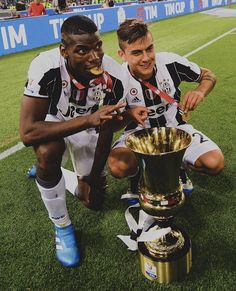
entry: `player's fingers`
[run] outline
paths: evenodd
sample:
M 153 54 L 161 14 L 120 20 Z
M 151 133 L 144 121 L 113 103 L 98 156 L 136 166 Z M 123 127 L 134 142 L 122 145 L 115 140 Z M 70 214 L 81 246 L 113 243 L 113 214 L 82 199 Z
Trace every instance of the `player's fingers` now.
M 190 98 L 189 93 L 186 93 L 184 97 L 183 96 L 183 100 L 181 106 L 183 111 L 186 112 L 188 110 L 188 106 L 189 98 Z
M 148 118 L 148 112 L 150 111 L 146 112 L 148 111 L 143 111 L 141 115 L 143 121 L 144 120 Z
M 109 120 L 110 120 L 114 117 L 111 115 L 107 115 L 101 114 L 100 116 L 100 120 L 102 121 Z
M 109 105 L 105 106 L 100 110 L 104 112 L 102 113 L 109 114 L 115 111 L 117 112 L 118 111 L 119 113 L 119 109 L 125 107 L 126 105 L 126 103 L 121 103 L 114 105 Z
M 184 113 L 188 113 L 186 112 L 193 110 L 197 99 L 197 95 L 196 94 L 188 93 L 186 96 L 185 100 Z
M 194 106 L 197 100 L 197 96 L 194 95 L 190 97 L 192 98 L 188 100 L 188 111 L 190 111 L 194 109 Z

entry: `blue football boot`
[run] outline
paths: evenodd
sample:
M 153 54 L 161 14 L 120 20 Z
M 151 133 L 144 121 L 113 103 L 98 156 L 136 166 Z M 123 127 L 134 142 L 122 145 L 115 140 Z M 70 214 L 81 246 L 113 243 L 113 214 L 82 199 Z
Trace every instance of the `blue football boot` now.
M 69 267 L 73 267 L 77 265 L 79 263 L 80 259 L 80 252 L 77 246 L 77 245 L 74 226 L 71 223 L 69 226 L 63 227 L 59 227 L 55 226 L 56 238 L 56 254 L 57 258 L 63 266 Z
M 34 166 L 30 166 L 32 167 L 30 168 L 29 169 L 27 172 L 28 177 L 31 178 L 35 178 L 36 176 L 36 169 L 37 171 L 36 165 L 32 165 Z

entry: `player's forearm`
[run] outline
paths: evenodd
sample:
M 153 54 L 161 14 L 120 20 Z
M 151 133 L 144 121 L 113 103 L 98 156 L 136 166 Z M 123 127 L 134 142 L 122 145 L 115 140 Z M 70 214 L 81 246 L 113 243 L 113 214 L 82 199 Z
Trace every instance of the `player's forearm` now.
M 79 117 L 68 121 L 58 122 L 39 121 L 32 123 L 33 124 L 26 129 L 22 127 L 20 130 L 21 139 L 26 146 L 30 146 L 59 139 L 63 138 L 70 135 L 74 134 L 88 128 L 92 127 L 87 116 L 83 117 Z
M 199 82 L 199 86 L 194 90 L 199 91 L 204 95 L 205 96 L 206 96 L 211 92 L 214 87 L 216 83 L 216 77 L 210 70 L 202 68 L 202 73 Z
M 112 141 L 113 136 L 113 132 L 110 127 L 109 123 L 103 125 L 100 129 L 99 135 L 95 152 L 94 161 L 90 174 L 90 182 L 96 184 L 97 178 L 98 180 L 104 168 L 109 154 L 110 152 Z

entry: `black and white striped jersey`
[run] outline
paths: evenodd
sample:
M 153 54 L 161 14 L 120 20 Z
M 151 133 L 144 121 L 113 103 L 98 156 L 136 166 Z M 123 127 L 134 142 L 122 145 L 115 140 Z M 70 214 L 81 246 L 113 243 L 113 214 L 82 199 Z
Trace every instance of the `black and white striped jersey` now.
M 185 123 L 175 104 L 170 105 L 168 102 L 155 93 L 141 82 L 131 75 L 127 63 L 122 64 L 129 83 L 128 93 L 126 97 L 128 106 L 131 108 L 139 105 L 148 107 L 150 110 L 149 116 L 145 123 L 145 128 L 175 126 Z M 156 54 L 156 64 L 152 78 L 147 81 L 158 89 L 167 93 L 171 97 L 175 99 L 178 104 L 180 100 L 181 92 L 179 86 L 182 81 L 195 82 L 200 78 L 201 71 L 199 66 L 183 57 L 173 53 L 162 52 Z M 135 123 L 132 123 L 127 126 L 125 130 L 141 130 L 143 128 Z
M 31 63 L 28 73 L 28 79 L 25 86 L 24 95 L 37 98 L 50 98 L 49 114 L 56 115 L 60 119 L 67 120 L 81 116 L 89 115 L 97 110 L 100 105 L 115 104 L 119 102 L 123 97 L 125 93 L 124 84 L 125 80 L 122 80 L 121 67 L 115 60 L 108 56 L 104 55 L 102 66 L 109 75 L 112 82 L 112 87 L 108 90 L 106 82 L 95 82 L 96 79 L 90 81 L 89 85 L 85 89 L 79 90 L 71 80 L 65 65 L 65 59 L 60 55 L 59 47 L 42 53 L 35 58 Z M 104 80 L 109 77 L 104 73 Z M 83 80 L 79 80 L 83 85 Z

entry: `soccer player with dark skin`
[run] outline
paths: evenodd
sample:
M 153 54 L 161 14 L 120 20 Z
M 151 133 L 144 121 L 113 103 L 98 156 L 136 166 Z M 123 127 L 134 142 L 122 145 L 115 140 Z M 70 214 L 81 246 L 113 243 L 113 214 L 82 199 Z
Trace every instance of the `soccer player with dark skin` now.
M 65 195 L 65 181 L 61 171 L 61 164 L 63 155 L 68 144 L 72 157 L 73 166 L 78 177 L 78 190 L 77 195 L 88 208 L 97 209 L 101 207 L 104 182 L 102 174 L 110 148 L 114 130 L 131 120 L 132 111 L 132 119 L 142 125 L 147 115 L 147 109 L 143 107 L 136 108 L 131 111 L 126 111 L 120 114 L 120 110 L 126 105 L 122 100 L 123 88 L 122 82 L 114 72 L 106 71 L 106 65 L 116 61 L 104 55 L 100 35 L 95 24 L 85 16 L 78 15 L 68 18 L 61 27 L 62 41 L 59 48 L 42 53 L 33 60 L 30 67 L 21 107 L 20 122 L 20 133 L 23 143 L 27 146 L 33 146 L 37 160 L 36 182 L 50 218 L 55 225 L 56 243 L 56 255 L 62 265 L 71 267 L 77 265 L 81 259 L 75 236 L 75 230 L 68 214 Z

